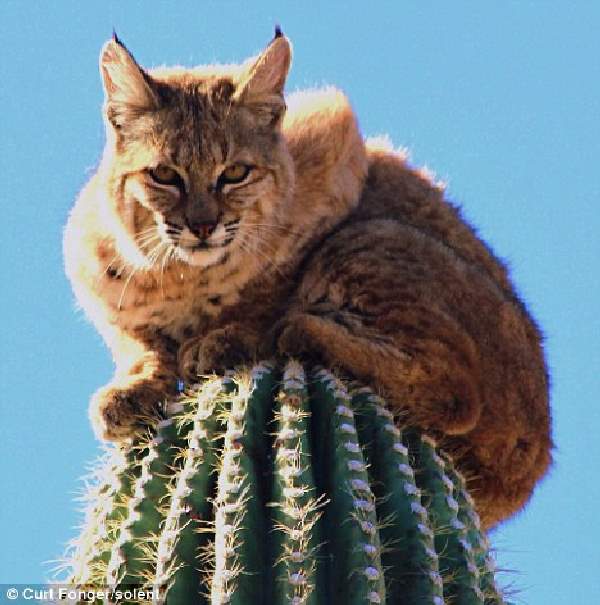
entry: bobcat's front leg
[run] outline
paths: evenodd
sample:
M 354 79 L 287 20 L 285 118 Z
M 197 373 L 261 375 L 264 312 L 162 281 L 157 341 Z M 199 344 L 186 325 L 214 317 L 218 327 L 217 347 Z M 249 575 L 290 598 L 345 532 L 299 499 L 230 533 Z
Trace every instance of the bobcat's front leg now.
M 204 335 L 192 338 L 182 344 L 179 350 L 178 357 L 179 370 L 182 377 L 191 381 L 196 381 L 201 375 L 211 371 L 221 371 L 242 363 L 255 361 L 259 355 L 266 355 L 264 344 L 259 348 L 260 340 L 255 330 L 243 324 L 235 322 L 213 330 Z
M 90 408 L 90 416 L 95 433 L 99 439 L 119 442 L 132 437 L 137 430 L 161 417 L 160 404 L 177 393 L 177 367 L 172 345 L 165 341 L 155 340 L 143 344 L 136 342 L 134 346 L 128 346 L 136 354 L 127 356 L 128 362 L 118 367 L 111 382 L 97 391 L 91 399 Z

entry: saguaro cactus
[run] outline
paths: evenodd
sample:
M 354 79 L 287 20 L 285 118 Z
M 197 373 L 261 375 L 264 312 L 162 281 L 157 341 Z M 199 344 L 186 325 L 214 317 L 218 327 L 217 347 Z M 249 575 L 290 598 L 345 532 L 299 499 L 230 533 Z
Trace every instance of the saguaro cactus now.
M 166 419 L 159 422 L 154 433 L 122 450 L 113 450 L 101 465 L 89 495 L 89 505 L 83 530 L 70 549 L 70 584 L 82 587 L 107 587 L 124 591 L 133 585 L 151 589 L 155 602 L 166 599 L 169 605 L 200 603 L 253 605 L 267 604 L 479 604 L 504 603 L 495 583 L 492 559 L 463 479 L 437 445 L 414 430 L 401 430 L 382 399 L 369 389 L 340 379 L 326 369 L 306 370 L 291 360 L 283 369 L 267 362 L 225 377 L 209 378 L 166 408 Z

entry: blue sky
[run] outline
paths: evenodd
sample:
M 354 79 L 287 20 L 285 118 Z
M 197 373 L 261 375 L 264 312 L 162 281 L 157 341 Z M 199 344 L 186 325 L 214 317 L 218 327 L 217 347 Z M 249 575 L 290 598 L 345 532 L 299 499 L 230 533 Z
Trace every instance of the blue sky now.
M 98 160 L 103 144 L 97 54 L 114 27 L 143 65 L 241 60 L 263 48 L 278 21 L 294 44 L 295 54 L 288 90 L 331 82 L 348 92 L 366 136 L 388 132 L 396 145 L 410 148 L 415 165 L 426 164 L 449 183 L 449 195 L 511 267 L 516 285 L 544 329 L 551 373 L 556 463 L 526 511 L 494 533 L 500 567 L 516 570 L 503 579 L 521 589 L 520 602 L 545 605 L 589 602 L 600 593 L 599 506 L 600 426 L 600 182 L 597 165 L 600 152 L 600 5 L 589 2 L 463 2 L 447 3 L 417 2 L 361 3 L 135 2 L 72 2 L 45 3 L 5 0 L 0 4 L 0 38 L 3 42 L 0 78 L 0 172 L 2 188 L 2 314 L 0 459 L 2 468 L 0 583 L 42 582 L 48 568 L 41 563 L 58 555 L 79 519 L 73 497 L 86 464 L 99 452 L 87 419 L 87 400 L 92 392 L 110 378 L 110 357 L 92 327 L 77 313 L 61 264 L 61 231 L 73 199 Z

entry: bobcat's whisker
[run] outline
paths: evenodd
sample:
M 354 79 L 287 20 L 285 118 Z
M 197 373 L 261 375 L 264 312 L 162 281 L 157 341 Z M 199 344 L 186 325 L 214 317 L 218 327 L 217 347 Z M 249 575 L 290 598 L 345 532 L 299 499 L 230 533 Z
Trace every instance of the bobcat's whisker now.
M 159 233 L 156 229 L 154 229 L 146 233 L 142 233 L 135 236 L 133 240 L 137 245 L 142 246 L 147 242 L 161 237 Z
M 160 277 L 160 281 L 161 295 L 164 301 L 164 272 L 166 267 L 170 261 L 171 254 L 173 247 L 171 244 L 167 244 L 161 265 Z
M 275 260 L 259 248 L 256 244 L 261 244 L 260 240 L 249 241 L 247 236 L 251 234 L 246 233 L 246 237 L 240 240 L 240 245 L 241 249 L 255 258 L 258 258 L 258 254 L 267 261 L 269 265 L 273 267 L 281 277 L 286 277 L 276 263 Z
M 138 271 L 138 267 L 134 267 L 131 272 L 126 281 L 122 290 L 117 306 L 118 310 L 121 311 L 122 309 L 122 304 L 126 290 L 136 272 Z
M 150 263 L 146 270 L 152 270 L 156 264 L 156 263 L 166 246 L 169 245 L 162 241 L 158 244 L 157 244 L 150 254 L 148 256 Z
M 144 242 L 139 244 L 140 248 L 148 257 L 151 252 L 146 249 L 153 246 L 152 251 L 155 249 L 155 247 L 164 243 L 162 239 L 158 235 Z
M 163 243 L 162 238 L 156 236 L 144 242 L 138 244 L 139 248 L 148 260 L 154 250 Z
M 149 233 L 136 237 L 134 241 L 139 244 L 143 244 L 145 242 L 150 241 L 156 238 L 160 238 L 161 237 L 159 233 L 156 231 L 152 231 L 154 232 Z
M 161 241 L 160 243 L 156 245 L 153 249 L 148 255 L 148 259 L 150 263 L 149 267 L 145 268 L 150 271 L 153 267 L 165 244 Z M 122 305 L 125 294 L 128 287 L 131 281 L 134 276 L 138 271 L 138 267 L 134 267 L 127 279 L 122 290 L 117 306 L 118 310 L 122 310 Z
M 140 248 L 144 254 L 145 254 L 147 258 L 153 250 L 154 250 L 156 246 L 160 246 L 163 243 L 161 239 L 157 239 L 159 240 L 152 240 L 147 242 L 142 245 L 140 245 Z
M 161 236 L 156 232 L 152 232 L 147 234 L 145 234 L 137 237 L 133 240 L 137 243 L 142 243 L 149 240 L 159 237 Z
M 257 243 L 259 243 L 268 248 L 268 249 L 275 257 L 277 254 L 277 249 L 273 243 L 264 238 L 260 232 L 252 231 L 251 230 L 250 234 Z
M 141 235 L 152 232 L 157 230 L 157 225 L 153 225 L 153 226 L 147 228 L 142 230 L 143 231 L 138 232 L 134 235 L 134 239 L 135 238 Z
M 244 222 L 243 225 L 249 227 L 265 227 L 269 229 L 273 228 L 282 230 L 294 235 L 302 235 L 302 232 L 293 229 L 282 225 L 265 223 L 256 223 Z

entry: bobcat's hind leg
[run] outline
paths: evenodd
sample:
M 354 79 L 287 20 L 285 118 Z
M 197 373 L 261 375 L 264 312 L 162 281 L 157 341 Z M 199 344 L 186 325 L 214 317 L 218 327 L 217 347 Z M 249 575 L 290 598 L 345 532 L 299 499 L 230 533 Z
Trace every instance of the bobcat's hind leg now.
M 477 381 L 470 370 L 459 363 L 441 342 L 430 342 L 431 339 L 414 339 L 400 333 L 380 332 L 375 328 L 363 325 L 358 316 L 341 313 L 315 314 L 307 312 L 295 312 L 280 323 L 277 344 L 279 353 L 319 360 L 333 367 L 340 367 L 379 390 L 397 410 L 408 411 L 407 422 L 451 434 L 461 434 L 470 431 L 477 423 L 481 410 L 481 401 Z M 427 353 L 428 348 L 435 352 L 430 357 Z M 403 348 L 403 341 L 410 345 Z

